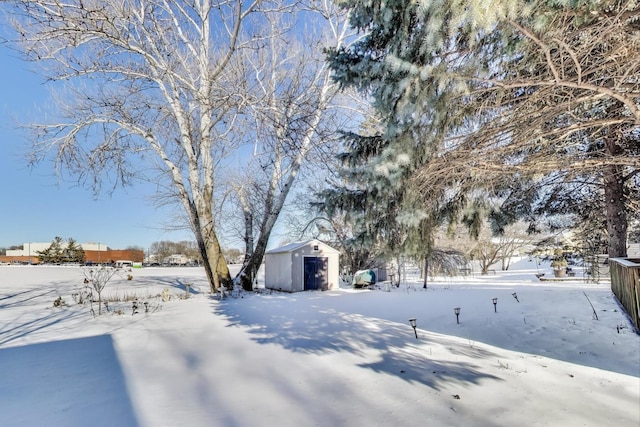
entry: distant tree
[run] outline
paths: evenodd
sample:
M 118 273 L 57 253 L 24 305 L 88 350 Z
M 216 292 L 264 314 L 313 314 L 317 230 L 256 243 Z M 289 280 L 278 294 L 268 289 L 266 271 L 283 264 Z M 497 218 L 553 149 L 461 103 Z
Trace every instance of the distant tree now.
M 507 225 L 499 229 L 485 216 L 474 236 L 470 236 L 467 229 L 463 229 L 452 227 L 445 231 L 441 230 L 438 234 L 437 244 L 453 248 L 465 254 L 467 258 L 478 261 L 481 269 L 481 274 L 488 274 L 490 266 L 498 262 L 501 262 L 501 270 L 508 270 L 512 260 L 516 253 L 524 254 L 533 249 L 545 236 L 549 236 L 548 230 L 539 230 L 539 232 L 531 232 L 527 223 L 522 221 Z
M 77 263 L 83 263 L 85 259 L 85 253 L 81 246 L 77 244 L 73 238 L 69 238 L 65 244 L 64 239 L 58 236 L 56 236 L 49 247 L 41 251 L 37 251 L 40 262 L 45 263 L 60 263 L 64 262 Z
M 73 238 L 69 238 L 66 245 L 63 250 L 62 257 L 62 262 L 79 263 L 84 263 L 85 259 L 85 252 L 80 245 L 79 246 Z
M 35 251 L 38 256 L 40 262 L 43 263 L 51 263 L 53 258 L 52 255 L 51 246 L 40 251 Z
M 482 275 L 487 275 L 489 271 L 489 267 L 498 261 L 499 257 L 500 249 L 498 245 L 489 240 L 481 240 L 475 244 L 471 252 L 471 258 L 479 261 Z
M 200 264 L 202 263 L 202 259 L 199 252 L 197 244 L 195 241 L 180 241 L 179 246 L 180 250 L 175 253 L 181 253 L 185 255 L 189 260 Z M 224 257 L 224 251 L 223 254 Z
M 223 253 L 228 262 L 235 263 L 236 263 L 242 259 L 243 253 L 244 252 L 239 249 L 235 248 L 231 248 L 227 249 L 223 249 Z
M 167 241 L 159 241 L 151 243 L 149 250 L 149 254 L 153 256 L 159 263 L 164 263 L 171 255 L 175 254 L 175 246 L 173 242 Z
M 41 251 L 36 251 L 41 262 L 46 263 L 58 263 L 62 261 L 63 256 L 63 252 L 62 245 L 63 239 L 57 235 L 52 242 L 49 247 Z
M 148 253 L 156 259 L 160 263 L 164 263 L 171 255 L 178 254 L 185 255 L 190 260 L 200 263 L 201 261 L 199 249 L 195 241 L 182 241 L 178 242 L 166 241 L 160 241 L 158 242 L 153 242 L 150 247 Z
M 497 241 L 500 248 L 500 252 L 501 270 L 505 271 L 509 269 L 512 259 L 517 254 L 524 254 L 529 247 L 530 249 L 535 242 L 540 237 L 538 236 L 527 233 L 528 228 L 526 224 L 520 222 L 509 226 L 497 237 Z

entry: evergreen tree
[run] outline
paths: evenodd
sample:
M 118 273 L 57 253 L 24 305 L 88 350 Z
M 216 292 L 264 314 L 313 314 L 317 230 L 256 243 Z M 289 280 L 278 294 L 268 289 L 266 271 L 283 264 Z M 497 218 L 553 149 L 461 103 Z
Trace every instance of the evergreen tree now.
M 345 213 L 347 221 L 353 224 L 353 235 L 348 244 L 350 250 L 363 255 L 362 248 L 370 248 L 369 254 L 378 253 L 389 258 L 396 258 L 405 255 L 420 260 L 427 260 L 433 248 L 432 239 L 432 230 L 447 217 L 448 211 L 457 198 L 447 198 L 444 194 L 418 188 L 412 185 L 410 180 L 412 175 L 421 163 L 423 144 L 408 144 L 406 152 L 402 153 L 391 149 L 390 140 L 381 135 L 365 136 L 347 132 L 344 137 L 347 150 L 339 156 L 343 166 L 340 171 L 340 181 L 334 181 L 332 187 L 319 193 L 323 202 L 318 205 L 318 209 L 329 217 L 335 217 L 336 212 Z M 433 202 L 428 206 L 424 203 L 425 199 Z M 382 251 L 374 250 L 382 247 Z
M 84 263 L 85 259 L 85 253 L 81 246 L 80 247 L 72 237 L 67 240 L 67 244 L 64 250 L 63 259 L 64 262 L 75 263 Z
M 41 251 L 36 252 L 41 263 L 52 263 L 53 261 L 51 246 Z
M 49 247 L 42 251 L 38 251 L 37 253 L 41 262 L 46 263 L 58 263 L 62 262 L 63 258 L 63 252 L 62 245 L 63 239 L 57 235 L 51 243 Z
M 73 238 L 68 238 L 66 245 L 64 245 L 64 241 L 62 237 L 56 236 L 48 248 L 37 252 L 40 262 L 45 263 L 60 263 L 64 262 L 73 263 L 83 263 L 85 260 L 85 253 L 81 246 L 77 244 Z
M 636 77 L 639 71 L 640 40 L 635 36 L 640 14 L 633 0 L 559 2 L 554 0 L 469 2 L 446 0 L 437 2 L 369 1 L 350 0 L 341 3 L 352 11 L 352 24 L 367 34 L 356 45 L 329 53 L 336 77 L 343 86 L 354 86 L 371 95 L 386 123 L 384 156 L 410 156 L 413 167 L 406 176 L 409 188 L 427 189 L 433 194 L 459 197 L 447 212 L 456 218 L 471 201 L 480 203 L 465 218 L 470 225 L 481 224 L 478 212 L 485 210 L 476 190 L 481 189 L 505 201 L 505 209 L 493 211 L 496 232 L 506 220 L 555 213 L 544 200 L 554 193 L 547 184 L 553 180 L 557 195 L 566 194 L 583 182 L 595 179 L 600 191 L 579 191 L 601 202 L 606 220 L 610 256 L 625 256 L 626 248 L 627 213 L 633 200 L 628 197 L 637 187 L 640 147 L 638 135 L 640 84 Z M 421 192 L 423 204 L 432 207 L 435 200 Z

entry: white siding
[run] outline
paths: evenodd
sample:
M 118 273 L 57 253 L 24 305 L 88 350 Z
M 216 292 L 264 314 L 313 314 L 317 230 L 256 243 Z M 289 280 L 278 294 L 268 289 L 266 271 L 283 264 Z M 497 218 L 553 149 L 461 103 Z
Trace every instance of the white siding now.
M 322 257 L 328 259 L 327 268 L 327 279 L 329 289 L 337 289 L 339 286 L 339 252 L 316 239 L 311 241 L 299 243 L 294 243 L 268 251 L 265 255 L 265 287 L 272 289 L 294 292 L 304 291 L 304 257 Z
M 265 256 L 265 287 L 272 289 L 287 291 L 292 291 L 291 268 L 291 257 L 289 253 L 277 253 L 271 254 L 267 253 Z

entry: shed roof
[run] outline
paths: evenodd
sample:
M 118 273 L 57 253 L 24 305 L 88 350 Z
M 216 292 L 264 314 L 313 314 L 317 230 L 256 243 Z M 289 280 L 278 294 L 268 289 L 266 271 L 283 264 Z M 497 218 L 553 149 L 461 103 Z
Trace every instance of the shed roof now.
M 267 254 L 285 253 L 289 253 L 308 245 L 318 245 L 322 247 L 323 251 L 328 252 L 333 252 L 339 255 L 339 251 L 320 241 L 315 239 L 306 241 L 289 243 L 289 244 L 276 248 L 266 251 Z

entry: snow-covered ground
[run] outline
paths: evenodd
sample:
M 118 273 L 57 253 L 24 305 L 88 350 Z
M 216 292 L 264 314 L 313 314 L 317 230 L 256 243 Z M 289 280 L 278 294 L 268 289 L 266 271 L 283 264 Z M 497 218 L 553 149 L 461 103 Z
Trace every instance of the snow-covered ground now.
M 640 425 L 640 341 L 606 285 L 581 281 L 541 282 L 534 275 L 540 268 L 550 276 L 548 265 L 538 267 L 524 258 L 505 273 L 434 280 L 425 291 L 417 280 L 384 290 L 341 290 L 292 294 L 265 293 L 217 301 L 208 294 L 204 271 L 198 268 L 144 268 L 115 277 L 102 295 L 110 301 L 109 312 L 93 317 L 88 304 L 75 304 L 72 295 L 82 289 L 84 276 L 80 267 L 0 266 L 0 426 L 209 426 L 636 426 Z M 137 298 L 141 303 L 137 315 L 132 313 L 132 302 L 115 302 Z M 417 318 L 417 340 L 407 319 Z M 162 291 L 173 296 L 167 303 L 161 300 Z M 185 284 L 190 284 L 190 298 L 185 299 Z M 59 296 L 67 305 L 52 306 Z M 458 325 L 453 307 L 461 308 Z M 496 313 L 491 298 L 498 298 Z

